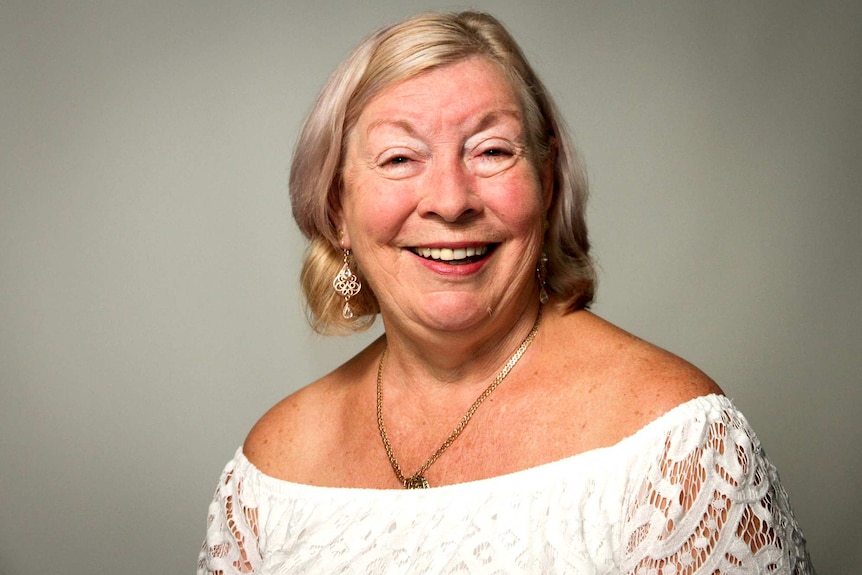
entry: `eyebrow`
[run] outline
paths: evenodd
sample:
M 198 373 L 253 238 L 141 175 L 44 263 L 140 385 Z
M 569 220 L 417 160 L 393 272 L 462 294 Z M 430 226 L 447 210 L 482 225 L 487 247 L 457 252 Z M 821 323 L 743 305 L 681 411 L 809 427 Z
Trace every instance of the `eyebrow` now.
M 382 126 L 389 126 L 401 128 L 411 136 L 417 136 L 418 134 L 411 123 L 406 120 L 397 120 L 381 119 L 370 123 L 366 130 L 366 135 L 369 134 L 376 129 Z
M 493 110 L 482 116 L 476 126 L 475 131 L 481 131 L 487 128 L 504 117 L 512 118 L 522 123 L 523 117 L 519 110 L 502 109 L 500 110 Z M 418 137 L 418 133 L 413 124 L 406 120 L 402 120 L 380 119 L 370 123 L 366 131 L 366 135 L 381 126 L 391 126 L 403 129 L 407 133 L 411 136 Z
M 514 110 L 503 109 L 490 112 L 481 118 L 476 127 L 476 131 L 480 131 L 485 129 L 497 122 L 502 117 L 508 117 L 517 120 L 523 124 L 523 117 L 520 111 Z

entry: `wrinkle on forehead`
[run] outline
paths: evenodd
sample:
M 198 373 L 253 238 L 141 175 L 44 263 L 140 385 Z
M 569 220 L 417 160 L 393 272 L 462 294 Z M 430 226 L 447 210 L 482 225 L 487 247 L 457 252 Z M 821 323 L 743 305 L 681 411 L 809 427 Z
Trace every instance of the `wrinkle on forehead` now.
M 522 125 L 522 115 L 519 110 L 505 109 L 499 110 L 492 110 L 481 116 L 474 126 L 470 126 L 470 130 L 476 132 L 482 131 L 508 119 L 514 120 Z M 369 123 L 364 132 L 366 136 L 378 129 L 391 127 L 404 132 L 411 136 L 418 137 L 421 131 L 409 119 L 400 119 L 380 118 Z
M 353 128 L 362 123 L 361 117 L 370 113 L 384 117 L 370 123 L 367 127 L 368 131 L 387 121 L 411 121 L 411 116 L 418 116 L 427 121 L 429 112 L 439 111 L 438 119 L 442 121 L 446 117 L 460 124 L 470 120 L 470 110 L 465 107 L 466 102 L 470 102 L 474 110 L 510 115 L 522 123 L 525 119 L 521 101 L 517 91 L 508 77 L 495 63 L 480 57 L 473 57 L 440 67 L 431 69 L 387 87 L 371 98 L 363 107 Z M 477 93 L 486 96 L 477 102 L 475 97 Z M 491 121 L 496 118 L 483 118 L 481 122 Z M 477 67 L 486 69 L 477 74 Z M 412 121 L 414 129 L 417 122 Z

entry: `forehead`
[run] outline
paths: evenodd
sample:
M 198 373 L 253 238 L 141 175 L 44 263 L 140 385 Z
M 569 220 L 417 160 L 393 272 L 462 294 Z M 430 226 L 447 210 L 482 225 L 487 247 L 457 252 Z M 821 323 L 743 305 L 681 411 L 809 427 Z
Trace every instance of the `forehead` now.
M 486 114 L 490 112 L 503 112 L 507 115 L 522 118 L 522 107 L 513 84 L 495 63 L 481 57 L 473 57 L 426 71 L 390 86 L 373 97 L 361 112 L 358 123 L 366 129 L 382 122 L 417 119 L 444 121 L 456 123 L 467 122 L 477 114 Z

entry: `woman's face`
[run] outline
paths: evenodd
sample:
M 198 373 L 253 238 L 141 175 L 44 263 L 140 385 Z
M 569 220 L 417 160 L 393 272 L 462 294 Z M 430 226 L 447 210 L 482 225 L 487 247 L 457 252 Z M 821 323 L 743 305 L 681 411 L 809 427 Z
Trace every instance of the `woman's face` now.
M 545 213 L 550 200 L 550 174 L 538 169 L 528 150 L 524 116 L 514 89 L 495 65 L 482 58 L 472 58 L 421 74 L 384 90 L 368 103 L 348 137 L 339 223 L 343 231 L 343 247 L 352 249 L 362 272 L 378 298 L 385 320 L 411 323 L 435 330 L 464 330 L 508 311 L 521 314 L 528 297 L 537 297 L 535 271 L 544 232 Z

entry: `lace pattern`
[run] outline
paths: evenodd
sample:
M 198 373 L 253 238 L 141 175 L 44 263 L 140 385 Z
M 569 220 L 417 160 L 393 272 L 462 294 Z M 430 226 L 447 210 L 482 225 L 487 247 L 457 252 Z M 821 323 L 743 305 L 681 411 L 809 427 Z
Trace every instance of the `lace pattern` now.
M 660 456 L 649 474 L 643 479 L 626 517 L 626 557 L 622 572 L 641 575 L 708 573 L 714 575 L 766 573 L 802 575 L 814 573 L 805 546 L 805 542 L 794 518 L 787 495 L 780 483 L 775 467 L 770 463 L 752 430 L 739 412 L 724 409 L 714 421 L 698 417 L 700 421 L 667 434 Z
M 219 482 L 213 501 L 210 506 L 207 522 L 207 537 L 199 554 L 198 572 L 216 575 L 250 574 L 259 572 L 255 569 L 262 562 L 257 544 L 259 535 L 258 507 L 253 494 L 245 491 L 243 478 L 235 477 L 236 460 L 234 459 L 226 467 Z
M 277 480 L 261 473 L 239 451 L 223 472 L 210 508 L 206 538 L 199 557 L 198 574 L 375 573 L 622 573 L 630 575 L 731 575 L 770 574 L 807 575 L 814 574 L 802 536 L 776 472 L 743 416 L 722 396 L 706 396 L 681 405 L 614 446 L 501 477 L 420 491 L 320 488 Z

